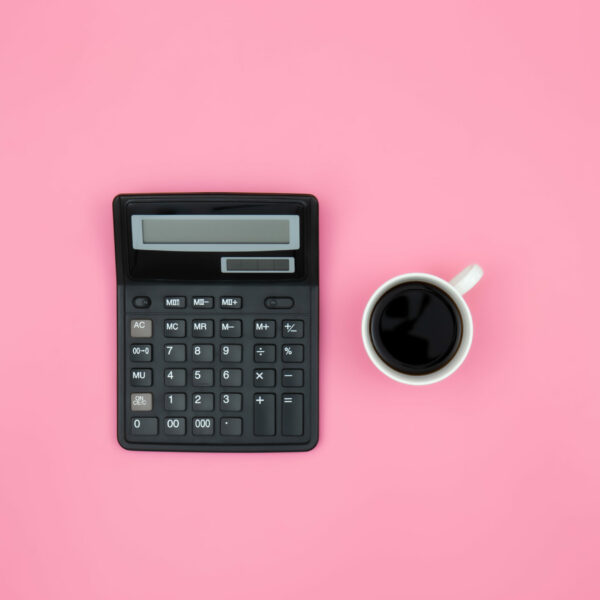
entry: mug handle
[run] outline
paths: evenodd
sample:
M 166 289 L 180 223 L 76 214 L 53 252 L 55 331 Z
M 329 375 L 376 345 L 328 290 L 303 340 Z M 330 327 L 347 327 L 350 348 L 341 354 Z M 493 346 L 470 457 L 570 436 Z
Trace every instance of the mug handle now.
M 468 266 L 453 278 L 449 282 L 456 290 L 462 296 L 475 286 L 483 276 L 483 268 L 477 264 L 473 264 Z

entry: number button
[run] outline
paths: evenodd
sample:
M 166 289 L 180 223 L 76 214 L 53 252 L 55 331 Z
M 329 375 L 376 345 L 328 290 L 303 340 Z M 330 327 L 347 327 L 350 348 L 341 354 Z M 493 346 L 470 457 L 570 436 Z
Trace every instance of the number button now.
M 164 320 L 164 337 L 185 337 L 186 333 L 185 320 Z
M 195 411 L 212 411 L 214 408 L 214 393 L 194 393 L 193 396 L 193 400 L 192 409 Z
M 214 320 L 193 320 L 192 325 L 192 337 L 199 337 L 210 338 L 214 336 Z
M 152 369 L 132 369 L 130 372 L 130 382 L 133 387 L 148 387 L 152 385 Z
M 164 419 L 165 431 L 166 435 L 184 435 L 186 427 L 185 418 L 181 417 L 172 417 Z
M 230 345 L 222 345 L 220 349 L 220 357 L 222 362 L 242 362 L 242 345 L 234 344 Z
M 143 412 L 152 411 L 153 397 L 152 393 L 131 393 L 130 396 L 130 407 L 132 412 Z
M 132 319 L 130 322 L 130 336 L 133 338 L 152 338 L 152 320 L 148 319 Z
M 254 320 L 254 337 L 259 338 L 271 338 L 275 337 L 276 329 L 274 320 Z
M 220 327 L 221 337 L 233 338 L 237 338 L 241 337 L 242 333 L 242 324 L 241 320 L 221 320 Z
M 222 393 L 220 399 L 220 407 L 222 411 L 233 411 L 237 412 L 242 410 L 242 394 L 238 393 Z
M 242 384 L 242 369 L 221 369 L 221 385 L 229 387 L 240 387 Z
M 285 362 L 295 363 L 302 362 L 304 358 L 303 354 L 303 345 L 297 344 L 287 344 L 282 346 L 282 361 Z
M 254 383 L 255 387 L 271 387 L 275 386 L 275 369 L 254 369 Z
M 222 418 L 220 424 L 221 434 L 225 436 L 238 436 L 242 434 L 242 418 L 232 418 L 228 417 L 226 418 Z
M 214 357 L 214 350 L 213 345 L 207 344 L 198 344 L 192 346 L 192 360 L 199 362 L 212 362 Z
M 175 344 L 171 345 L 164 345 L 164 358 L 165 362 L 184 362 L 186 359 L 186 346 L 183 344 Z
M 282 324 L 282 336 L 285 338 L 302 338 L 304 334 L 303 327 L 304 329 L 304 322 L 301 320 L 285 320 Z
M 137 417 L 131 419 L 131 430 L 132 434 L 139 435 L 157 435 L 158 431 L 158 419 L 150 417 Z
M 184 411 L 186 408 L 186 393 L 169 393 L 165 395 L 165 410 L 176 411 Z
M 282 387 L 301 387 L 303 384 L 303 369 L 284 369 L 282 372 Z
M 204 387 L 204 386 L 208 387 L 213 386 L 214 382 L 214 373 L 213 369 L 195 369 L 193 372 L 193 380 L 192 382 L 194 386 Z
M 275 362 L 275 345 L 268 344 L 264 345 L 254 345 L 254 358 L 255 362 L 264 363 L 270 363 Z
M 130 358 L 132 362 L 150 362 L 152 359 L 152 345 L 148 344 L 135 344 L 130 346 Z
M 214 435 L 214 419 L 211 417 L 198 417 L 193 419 L 193 426 L 192 433 L 195 435 Z
M 166 369 L 164 372 L 164 380 L 165 386 L 172 387 L 180 387 L 186 385 L 186 369 Z

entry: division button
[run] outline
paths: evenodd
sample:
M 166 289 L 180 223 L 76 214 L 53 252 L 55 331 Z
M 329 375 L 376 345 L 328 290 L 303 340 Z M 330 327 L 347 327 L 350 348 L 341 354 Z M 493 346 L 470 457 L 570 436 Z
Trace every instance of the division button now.
M 261 363 L 270 363 L 275 362 L 276 347 L 272 344 L 261 344 L 254 346 L 254 361 Z
M 152 411 L 153 397 L 152 393 L 131 393 L 130 396 L 130 408 L 132 412 L 141 412 Z
M 132 319 L 130 322 L 130 336 L 133 338 L 152 338 L 152 320 L 148 319 Z
M 242 298 L 237 296 L 228 296 L 226 297 L 220 297 L 220 307 L 223 309 L 242 309 Z
M 237 418 L 227 417 L 225 418 L 221 418 L 220 426 L 221 434 L 227 436 L 238 436 L 242 434 L 242 418 Z
M 164 308 L 185 308 L 186 304 L 186 298 L 182 296 L 172 296 L 164 298 Z
M 144 308 L 149 308 L 151 305 L 151 301 L 149 297 L 145 296 L 138 296 L 133 299 L 132 303 L 134 307 L 143 309 Z
M 131 369 L 130 374 L 130 384 L 134 387 L 150 387 L 152 384 L 152 369 Z
M 275 395 L 268 393 L 266 394 L 254 394 L 254 434 L 258 436 L 271 436 L 275 435 Z
M 264 303 L 266 308 L 271 309 L 291 309 L 294 305 L 294 300 L 290 297 L 267 297 Z
M 158 419 L 151 417 L 135 417 L 131 419 L 131 433 L 137 435 L 157 435 L 158 431 Z
M 195 309 L 212 309 L 214 306 L 214 297 L 205 296 L 203 297 L 192 297 L 192 307 Z
M 288 436 L 300 436 L 303 432 L 303 394 L 285 394 L 282 398 L 282 434 Z

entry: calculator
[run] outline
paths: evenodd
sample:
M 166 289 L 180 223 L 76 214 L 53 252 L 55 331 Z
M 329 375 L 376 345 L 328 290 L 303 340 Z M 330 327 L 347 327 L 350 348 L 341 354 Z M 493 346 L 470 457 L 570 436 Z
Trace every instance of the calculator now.
M 128 450 L 250 452 L 311 450 L 318 441 L 318 205 L 315 196 L 291 194 L 199 194 L 128 194 L 115 197 L 113 204 L 117 281 L 118 382 L 117 423 L 119 444 Z

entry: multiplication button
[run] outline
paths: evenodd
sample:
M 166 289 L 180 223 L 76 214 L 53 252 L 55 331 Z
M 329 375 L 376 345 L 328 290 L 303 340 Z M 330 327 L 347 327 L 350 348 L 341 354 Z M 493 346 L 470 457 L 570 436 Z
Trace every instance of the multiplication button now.
M 275 387 L 275 369 L 254 369 L 254 387 Z

